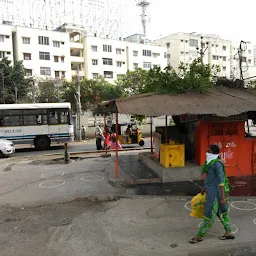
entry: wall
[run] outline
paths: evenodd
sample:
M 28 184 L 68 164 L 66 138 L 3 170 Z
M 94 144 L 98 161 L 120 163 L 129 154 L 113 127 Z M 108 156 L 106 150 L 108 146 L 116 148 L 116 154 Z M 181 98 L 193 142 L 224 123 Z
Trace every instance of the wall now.
M 104 125 L 104 117 L 102 116 L 93 116 L 92 112 L 87 111 L 89 112 L 84 112 L 82 116 L 81 117 L 81 125 L 84 125 L 86 128 L 86 133 L 88 138 L 94 138 L 95 128 L 96 125 L 100 125 L 103 129 Z M 142 130 L 143 135 L 149 136 L 150 134 L 150 128 L 149 117 L 146 121 L 146 124 L 138 125 Z M 153 130 L 154 132 L 156 126 L 165 126 L 165 117 L 160 117 L 158 118 L 153 118 Z M 119 123 L 127 123 L 131 122 L 131 116 L 129 115 L 123 115 L 119 114 Z M 169 123 L 172 117 L 168 117 L 168 125 Z M 113 114 L 113 121 L 115 124 L 115 117 Z

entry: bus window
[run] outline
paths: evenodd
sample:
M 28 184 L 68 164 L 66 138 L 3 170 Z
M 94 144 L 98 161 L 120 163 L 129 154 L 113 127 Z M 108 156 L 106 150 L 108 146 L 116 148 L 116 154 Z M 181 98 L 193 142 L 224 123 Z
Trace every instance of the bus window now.
M 21 126 L 23 125 L 23 121 L 22 110 L 3 110 L 3 126 Z
M 58 115 L 56 111 L 54 110 L 50 110 L 49 113 L 50 125 L 54 125 L 58 124 Z
M 24 110 L 23 113 L 24 121 L 24 125 L 34 125 L 41 124 L 41 110 L 39 109 L 32 109 L 30 110 Z
M 59 112 L 60 118 L 60 124 L 69 124 L 69 111 L 68 110 L 66 111 L 61 111 Z

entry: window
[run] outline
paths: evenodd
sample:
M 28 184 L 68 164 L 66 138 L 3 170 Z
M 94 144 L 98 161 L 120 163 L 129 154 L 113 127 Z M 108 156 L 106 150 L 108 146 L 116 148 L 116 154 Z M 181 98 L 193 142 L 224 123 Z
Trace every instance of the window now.
M 218 47 L 217 43 L 215 47 L 217 48 Z
M 151 57 L 151 55 L 152 55 L 150 50 L 143 50 L 143 56 Z
M 23 59 L 26 60 L 31 60 L 31 53 L 23 53 Z
M 117 79 L 122 79 L 123 75 L 121 74 L 117 74 Z
M 181 51 L 182 56 L 184 53 L 184 51 Z
M 170 58 L 170 54 L 167 54 L 167 58 L 169 59 Z
M 61 78 L 65 78 L 65 73 L 67 72 L 63 71 L 61 73 Z
M 248 50 L 248 54 L 251 54 L 253 52 L 250 50 Z
M 54 62 L 59 62 L 59 57 L 58 56 L 54 56 Z
M 157 64 L 155 64 L 154 63 L 153 68 L 159 68 L 161 66 Z
M 104 58 L 103 59 L 103 65 L 113 65 L 113 63 L 112 59 Z
M 61 62 L 64 63 L 65 59 L 66 58 L 62 56 L 61 58 Z
M 58 124 L 58 115 L 57 111 L 53 110 L 50 110 L 49 113 L 49 122 L 50 120 L 49 124 L 51 125 L 55 125 Z
M 112 46 L 110 45 L 103 45 L 103 51 L 106 52 L 112 52 Z
M 223 66 L 223 71 L 226 71 L 226 66 Z
M 92 65 L 98 65 L 98 60 L 96 59 L 92 59 Z
M 219 58 L 219 56 L 214 55 L 212 56 L 213 60 L 218 60 Z
M 181 42 L 182 44 L 184 40 L 181 40 Z
M 30 38 L 28 37 L 24 37 L 22 38 L 23 44 L 30 44 Z
M 60 120 L 60 124 L 69 124 L 69 112 L 67 111 L 61 111 L 59 112 Z
M 122 67 L 122 62 L 121 61 L 117 61 L 116 63 L 117 67 Z
M 156 58 L 160 56 L 160 53 L 153 53 L 153 57 Z
M 55 71 L 55 78 L 59 78 L 60 76 L 60 72 L 59 71 Z
M 40 67 L 40 75 L 49 76 L 51 75 L 51 68 L 49 67 Z
M 28 76 L 32 76 L 32 69 L 25 69 L 25 75 Z
M 39 52 L 39 59 L 42 60 L 50 60 L 50 53 L 48 52 Z
M 140 66 L 139 65 L 138 63 L 133 63 L 133 68 L 136 69 Z
M 170 48 L 170 43 L 168 43 L 166 44 L 167 48 Z
M 225 46 L 223 46 L 223 51 L 226 51 L 227 47 Z
M 4 42 L 4 35 L 0 35 L 0 42 Z
M 167 58 L 167 53 L 165 51 L 164 56 L 164 58 Z
M 138 56 L 138 51 L 133 51 L 133 56 L 136 57 Z
M 223 61 L 226 61 L 227 58 L 224 56 L 223 57 Z
M 4 126 L 22 126 L 23 124 L 23 119 L 22 110 L 8 110 L 8 116 L 7 113 L 2 113 L 5 115 L 3 119 Z
M 252 63 L 251 59 L 248 59 L 248 64 L 251 64 Z
M 97 52 L 97 48 L 99 47 L 92 45 L 91 48 L 93 52 Z
M 5 52 L 1 51 L 0 52 L 0 58 L 4 58 L 5 56 Z
M 144 62 L 143 64 L 143 68 L 146 69 L 151 69 L 152 68 L 152 64 L 149 62 Z
M 92 74 L 93 78 L 93 79 L 97 79 L 99 75 L 98 73 L 94 73 Z
M 111 71 L 104 71 L 104 78 L 113 78 L 113 72 Z
M 189 41 L 189 45 L 192 47 L 198 47 L 198 40 L 194 39 L 190 39 Z
M 38 37 L 38 43 L 42 45 L 49 45 L 49 37 L 39 36 Z
M 53 41 L 53 47 L 61 48 L 60 47 L 60 41 Z
M 122 51 L 122 49 L 117 48 L 116 50 L 116 54 L 121 55 Z

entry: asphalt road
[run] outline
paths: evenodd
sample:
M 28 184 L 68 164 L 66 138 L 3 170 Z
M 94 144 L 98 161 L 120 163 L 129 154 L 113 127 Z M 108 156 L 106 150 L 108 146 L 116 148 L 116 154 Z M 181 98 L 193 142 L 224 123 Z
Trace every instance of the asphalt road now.
M 12 157 L 20 157 L 24 156 L 24 157 L 36 155 L 43 155 L 48 154 L 63 153 L 64 149 L 62 145 L 55 145 L 51 146 L 50 150 L 40 151 L 36 151 L 34 147 L 29 145 L 17 145 L 15 155 Z M 93 151 L 96 150 L 95 140 L 88 140 L 90 141 L 80 142 L 73 142 L 68 145 L 68 151 L 71 152 L 89 151 Z M 123 148 L 144 148 L 137 145 L 133 145 L 125 146 L 124 144 Z M 150 147 L 150 139 L 146 137 L 144 147 Z

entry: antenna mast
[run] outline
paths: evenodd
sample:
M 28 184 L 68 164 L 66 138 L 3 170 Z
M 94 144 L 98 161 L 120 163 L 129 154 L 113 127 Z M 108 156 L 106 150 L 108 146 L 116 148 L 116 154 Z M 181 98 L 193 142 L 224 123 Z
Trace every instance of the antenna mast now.
M 150 5 L 150 2 L 146 0 L 137 0 L 137 6 L 141 8 L 141 19 L 143 30 L 144 35 L 146 36 L 147 28 L 147 10 Z

